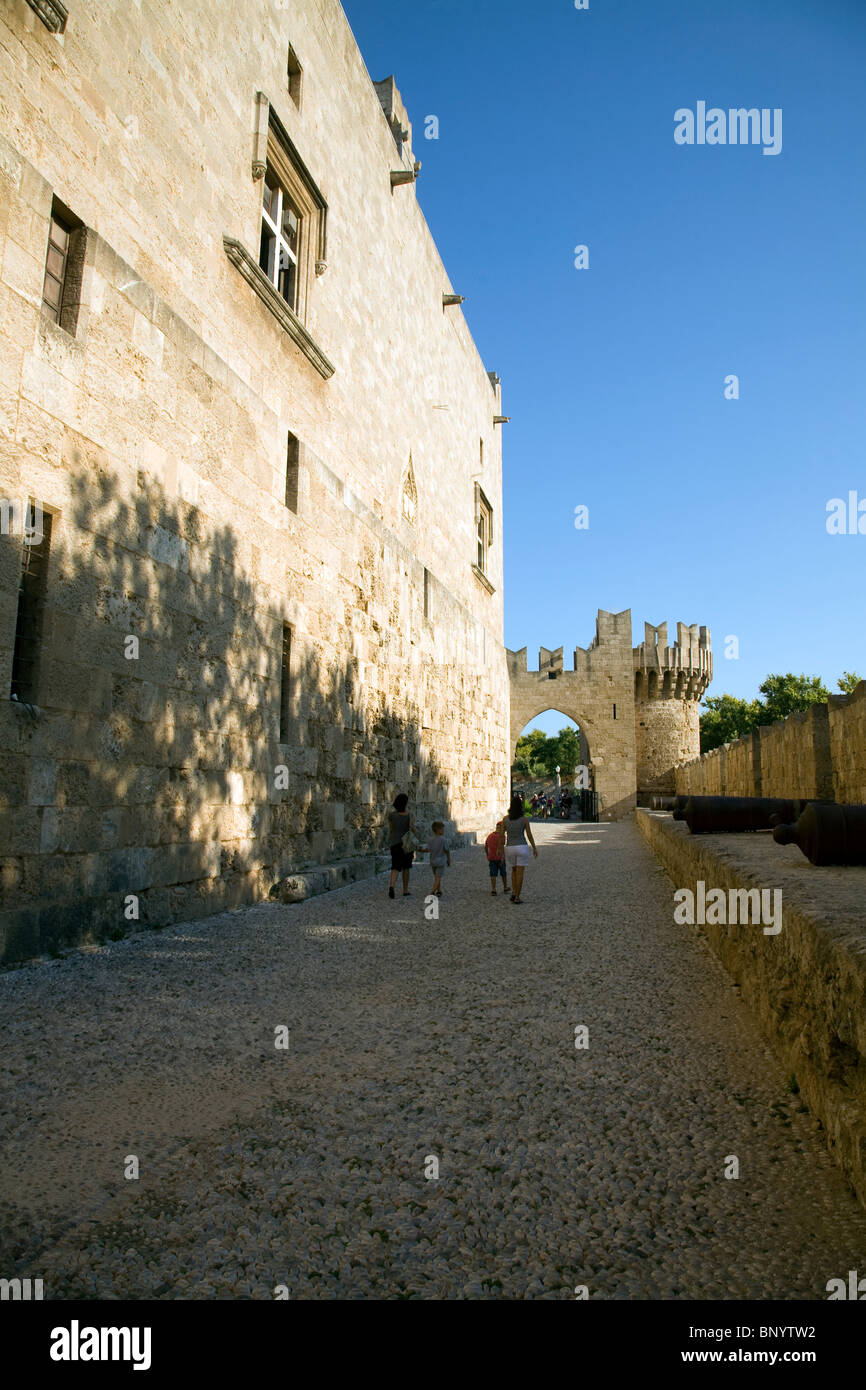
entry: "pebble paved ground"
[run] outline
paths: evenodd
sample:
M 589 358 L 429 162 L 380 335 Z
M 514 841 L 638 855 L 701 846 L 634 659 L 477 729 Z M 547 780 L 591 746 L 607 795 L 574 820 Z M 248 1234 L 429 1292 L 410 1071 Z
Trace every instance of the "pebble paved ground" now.
M 4 1273 L 44 1277 L 46 1298 L 272 1298 L 279 1285 L 293 1298 L 574 1298 L 578 1285 L 604 1299 L 826 1299 L 826 1280 L 866 1266 L 866 1218 L 733 987 L 698 936 L 673 922 L 672 887 L 632 822 L 609 825 L 549 824 L 535 828 L 541 856 L 527 871 L 524 905 L 490 898 L 481 848 L 455 854 L 438 922 L 424 919 L 429 869 L 414 870 L 411 897 L 390 902 L 383 877 L 291 907 L 269 904 L 159 933 L 148 933 L 2 976 L 4 1111 L 10 1117 L 0 1153 Z M 589 1028 L 589 1048 L 575 1049 L 575 1026 Z M 289 1050 L 274 1048 L 275 1029 L 289 1028 Z M 139 1159 L 139 1180 L 123 1178 L 129 1155 Z M 731 1154 L 739 1158 L 739 1179 L 723 1176 Z

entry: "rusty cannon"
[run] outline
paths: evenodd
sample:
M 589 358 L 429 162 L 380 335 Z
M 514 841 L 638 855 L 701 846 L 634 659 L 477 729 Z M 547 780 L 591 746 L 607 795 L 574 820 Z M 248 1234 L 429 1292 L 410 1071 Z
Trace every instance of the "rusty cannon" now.
M 686 821 L 692 834 L 705 833 L 753 832 L 772 829 L 771 817 L 776 816 L 786 822 L 796 820 L 801 808 L 798 800 L 786 798 L 766 798 L 697 796 L 688 798 L 683 807 L 674 810 L 672 818 Z
M 650 799 L 650 809 L 661 811 L 674 811 L 689 798 L 681 796 L 652 795 Z
M 866 805 L 844 805 L 818 801 L 807 803 L 795 821 L 777 824 L 773 830 L 774 841 L 781 844 L 796 844 L 813 865 L 866 865 Z

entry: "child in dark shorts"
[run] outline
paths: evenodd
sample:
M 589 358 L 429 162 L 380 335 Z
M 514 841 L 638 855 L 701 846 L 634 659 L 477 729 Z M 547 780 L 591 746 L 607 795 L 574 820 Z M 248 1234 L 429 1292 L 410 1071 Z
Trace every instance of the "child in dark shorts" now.
M 503 895 L 508 892 L 507 873 L 505 858 L 505 836 L 501 820 L 485 841 L 485 847 L 487 855 L 492 895 L 497 896 L 496 885 L 497 877 L 501 876 L 503 880 Z

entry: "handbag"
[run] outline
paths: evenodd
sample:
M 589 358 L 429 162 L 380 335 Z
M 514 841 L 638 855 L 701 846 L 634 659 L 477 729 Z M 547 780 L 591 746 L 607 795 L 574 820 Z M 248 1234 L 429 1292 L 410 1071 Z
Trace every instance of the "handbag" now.
M 415 834 L 410 828 L 404 834 L 401 841 L 401 847 L 405 854 L 413 853 L 420 848 L 421 842 Z

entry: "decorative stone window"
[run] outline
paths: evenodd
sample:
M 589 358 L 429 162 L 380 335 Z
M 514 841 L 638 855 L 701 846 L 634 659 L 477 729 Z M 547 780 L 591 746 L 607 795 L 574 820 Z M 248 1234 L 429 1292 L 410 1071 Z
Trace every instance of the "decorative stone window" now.
M 478 487 L 476 505 L 477 527 L 477 566 L 485 573 L 487 572 L 489 551 L 492 544 L 493 522 L 493 515 L 492 508 L 482 490 Z
M 408 468 L 404 478 L 402 490 L 402 517 L 414 526 L 416 521 L 418 496 L 411 453 L 410 453 Z
M 480 486 L 475 483 L 476 559 L 472 566 L 473 571 L 490 593 L 494 591 L 488 576 L 489 554 L 493 539 L 493 509 Z
M 252 166 L 254 180 L 263 179 L 258 256 L 256 260 L 238 239 L 223 235 L 225 253 L 323 377 L 329 378 L 335 369 L 305 328 L 312 280 L 327 268 L 326 251 L 327 204 L 263 92 L 256 95 L 256 125 Z
M 299 285 L 299 257 L 301 246 L 302 215 L 290 192 L 286 190 L 272 166 L 267 164 L 263 187 L 262 223 L 259 258 L 259 265 L 292 309 L 297 313 Z

